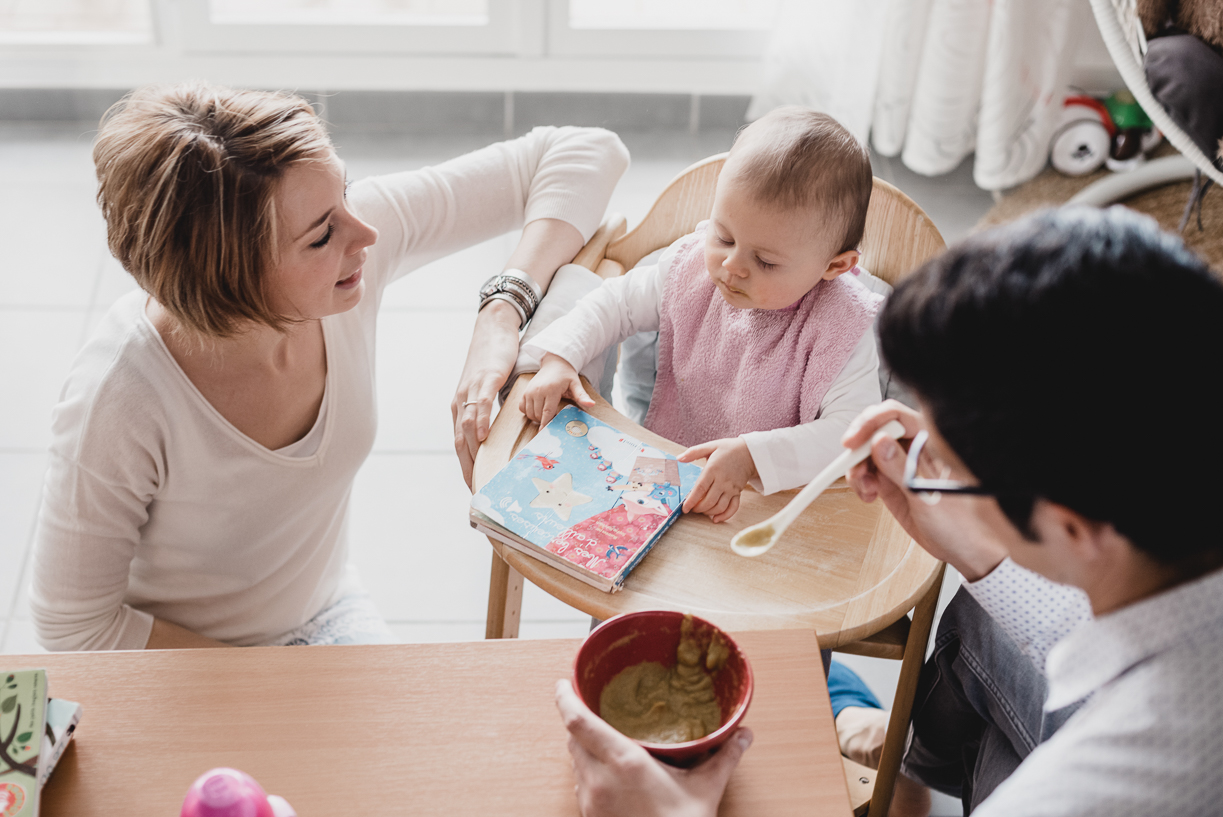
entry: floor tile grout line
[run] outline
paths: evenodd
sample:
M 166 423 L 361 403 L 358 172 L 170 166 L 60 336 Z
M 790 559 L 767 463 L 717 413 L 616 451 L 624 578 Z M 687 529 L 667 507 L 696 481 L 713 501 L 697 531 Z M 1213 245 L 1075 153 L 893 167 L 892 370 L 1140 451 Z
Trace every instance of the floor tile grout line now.
M 3 632 L 0 636 L 0 652 L 7 651 L 7 642 L 22 594 L 21 582 L 25 580 L 26 568 L 31 559 L 38 519 L 40 513 L 43 490 L 41 485 L 36 496 L 34 517 L 30 524 L 18 574 L 18 583 L 4 625 Z M 89 317 L 95 306 L 105 268 L 106 250 L 99 252 L 95 275 L 89 298 L 89 304 L 85 309 L 75 348 L 79 351 L 87 339 L 89 327 Z M 0 453 L 4 453 L 4 449 L 0 449 Z
M 80 350 L 88 339 L 90 318 L 97 306 L 97 301 L 101 288 L 102 279 L 105 273 L 106 261 L 109 251 L 105 248 L 100 251 L 97 263 L 97 268 L 89 301 L 89 306 L 78 338 L 77 349 Z
M 27 534 L 25 538 L 25 544 L 18 572 L 18 583 L 6 617 L 3 640 L 0 640 L 0 650 L 5 649 L 12 621 L 17 617 L 18 607 L 22 594 L 21 582 L 25 579 L 26 568 L 31 558 L 38 519 L 40 513 L 43 490 L 43 486 L 40 485 L 35 502 L 35 510 L 33 518 L 30 522 Z

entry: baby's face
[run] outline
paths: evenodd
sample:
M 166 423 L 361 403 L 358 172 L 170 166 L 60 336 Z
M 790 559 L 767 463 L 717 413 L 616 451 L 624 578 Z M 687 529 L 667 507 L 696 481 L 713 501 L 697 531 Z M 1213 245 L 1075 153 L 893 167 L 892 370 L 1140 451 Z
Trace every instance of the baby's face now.
M 784 209 L 761 203 L 738 178 L 735 168 L 728 166 L 719 178 L 712 213 L 706 233 L 705 258 L 708 273 L 727 303 L 737 308 L 780 309 L 790 306 L 807 294 L 820 280 L 833 278 L 853 265 L 835 264 L 834 260 L 839 258 L 828 234 L 821 226 L 826 220 L 810 208 Z

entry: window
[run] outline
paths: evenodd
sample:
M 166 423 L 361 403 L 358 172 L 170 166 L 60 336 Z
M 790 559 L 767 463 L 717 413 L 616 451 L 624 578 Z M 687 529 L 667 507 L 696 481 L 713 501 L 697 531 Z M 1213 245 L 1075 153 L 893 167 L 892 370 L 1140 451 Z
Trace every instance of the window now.
M 326 53 L 367 54 L 472 54 L 495 55 L 517 54 L 532 40 L 530 8 L 544 0 L 182 0 L 184 41 L 190 51 Z
M 323 90 L 363 89 L 412 90 L 651 92 L 712 95 L 749 93 L 754 86 L 757 67 L 779 0 L 0 0 L 0 65 L 5 85 L 120 88 L 190 76 L 252 87 L 299 87 Z
M 225 24 L 359 25 L 486 25 L 488 21 L 488 0 L 211 0 L 210 11 L 213 22 Z
M 777 0 L 569 0 L 568 17 L 569 27 L 576 29 L 604 29 L 739 30 L 764 29 L 770 25 L 777 6 Z
M 0 0 L 0 44 L 56 45 L 61 44 L 126 44 L 151 42 L 153 38 L 153 21 L 149 0 Z
M 551 5 L 549 51 L 553 54 L 573 56 L 611 56 L 667 58 L 690 57 L 757 59 L 762 51 L 777 8 L 778 0 L 553 0 Z

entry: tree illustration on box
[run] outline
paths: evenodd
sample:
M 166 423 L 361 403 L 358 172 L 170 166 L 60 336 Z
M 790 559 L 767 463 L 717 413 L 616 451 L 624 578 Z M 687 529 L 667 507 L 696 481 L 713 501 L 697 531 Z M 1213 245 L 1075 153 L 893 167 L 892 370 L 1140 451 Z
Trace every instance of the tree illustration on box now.
M 25 745 L 33 736 L 32 731 L 16 734 L 21 718 L 21 706 L 17 703 L 17 694 L 12 694 L 0 700 L 0 721 L 5 716 L 12 714 L 13 718 L 12 723 L 6 734 L 0 735 L 0 759 L 8 768 L 0 771 L 0 777 L 17 771 L 35 777 L 38 771 L 33 763 L 20 762 L 13 755 L 24 748 L 29 749 Z M 4 691 L 7 693 L 17 688 L 14 675 L 7 675 L 4 684 Z

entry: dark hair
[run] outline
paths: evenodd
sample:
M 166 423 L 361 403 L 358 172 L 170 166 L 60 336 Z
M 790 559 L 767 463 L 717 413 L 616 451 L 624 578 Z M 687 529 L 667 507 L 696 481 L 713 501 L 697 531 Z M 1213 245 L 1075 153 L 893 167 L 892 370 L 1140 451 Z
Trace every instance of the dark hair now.
M 857 248 L 862 240 L 873 183 L 869 154 L 865 146 L 831 116 L 799 106 L 784 106 L 774 110 L 739 131 L 730 154 L 742 164 L 742 177 L 760 201 L 787 209 L 815 206 L 823 211 L 821 216 L 833 231 L 840 231 L 837 254 Z
M 898 286 L 880 317 L 881 352 L 897 377 L 915 390 L 942 436 L 983 484 L 1007 490 L 999 503 L 1015 525 L 1027 533 L 1034 500 L 1039 496 L 1113 527 L 1152 558 L 1195 576 L 1223 563 L 1223 542 L 1216 510 L 1223 496 L 1223 433 L 1205 400 L 1223 357 L 1223 284 L 1177 238 L 1160 231 L 1153 220 L 1117 206 L 1104 211 L 1086 208 L 1048 210 L 973 237 L 928 262 Z

